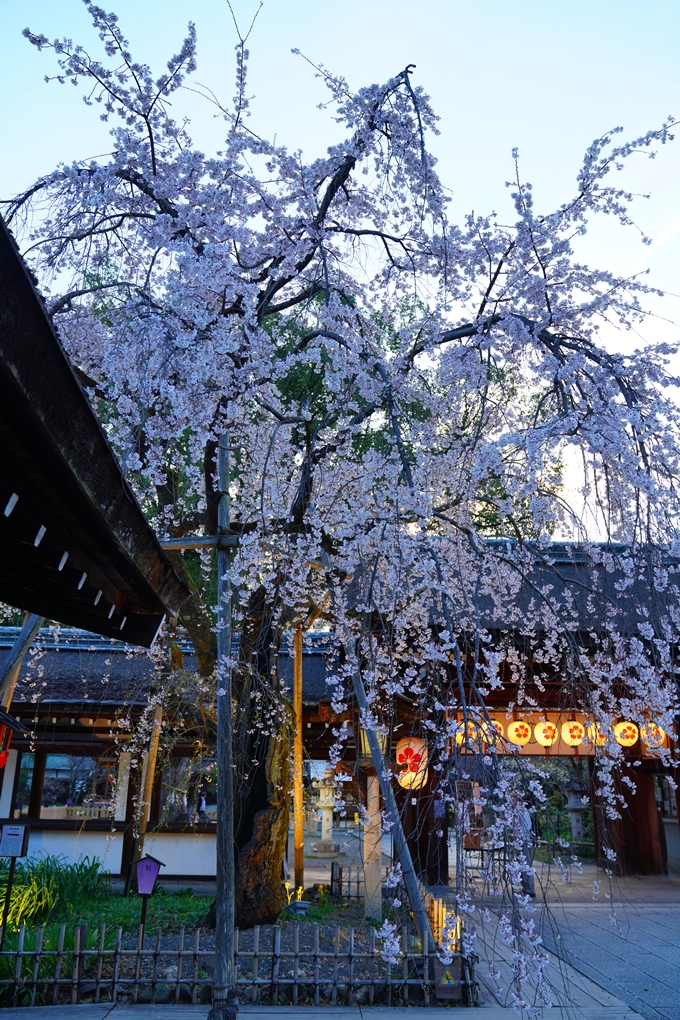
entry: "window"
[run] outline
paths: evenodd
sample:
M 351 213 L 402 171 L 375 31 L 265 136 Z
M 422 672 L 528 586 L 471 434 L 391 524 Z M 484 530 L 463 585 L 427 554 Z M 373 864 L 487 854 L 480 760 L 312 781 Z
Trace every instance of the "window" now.
M 674 790 L 669 782 L 667 777 L 663 776 L 656 776 L 654 781 L 657 806 L 663 818 L 676 819 L 678 815 L 676 795 Z
M 216 789 L 214 760 L 206 759 L 195 759 L 188 757 L 179 757 L 170 759 L 163 769 L 159 816 L 159 824 L 194 824 L 198 822 L 207 823 L 216 819 Z
M 14 818 L 28 817 L 29 812 L 29 805 L 33 776 L 35 757 L 34 753 L 21 753 L 21 756 L 14 812 Z
M 93 818 L 108 817 L 115 776 L 115 763 L 101 761 L 93 758 L 73 755 L 47 754 L 41 804 L 40 817 L 53 819 L 62 818 Z

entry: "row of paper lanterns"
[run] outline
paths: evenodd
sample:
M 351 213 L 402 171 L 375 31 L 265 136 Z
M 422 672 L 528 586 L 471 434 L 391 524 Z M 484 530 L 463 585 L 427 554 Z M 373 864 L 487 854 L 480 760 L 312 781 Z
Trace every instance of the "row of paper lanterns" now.
M 560 724 L 544 720 L 533 725 L 525 720 L 514 720 L 507 725 L 507 741 L 517 746 L 526 746 L 533 739 L 543 748 L 550 748 L 561 738 L 566 745 L 575 748 L 587 742 L 601 747 L 606 741 L 606 737 L 595 723 L 587 725 L 575 719 L 570 719 Z M 421 788 L 428 780 L 428 752 L 426 740 L 413 736 L 399 740 L 395 748 L 398 782 L 404 789 Z M 641 727 L 628 719 L 615 724 L 613 732 L 615 741 L 623 747 L 632 747 L 640 738 L 650 748 L 659 748 L 665 744 L 666 734 L 662 727 L 650 721 Z M 490 722 L 467 722 L 469 740 L 482 740 L 488 744 L 505 734 L 502 723 L 495 719 Z M 465 726 L 460 722 L 455 733 L 456 742 L 461 745 L 465 738 Z
M 533 725 L 525 720 L 516 720 L 509 723 L 507 729 L 507 741 L 517 746 L 524 746 L 531 742 L 532 738 L 541 746 L 548 748 L 556 744 L 560 738 L 567 746 L 577 747 L 587 742 L 600 746 L 605 745 L 606 737 L 596 724 L 587 725 L 575 719 L 564 721 L 559 728 L 557 723 L 543 720 Z M 655 723 L 648 723 L 641 727 L 628 719 L 615 724 L 613 732 L 617 743 L 624 747 L 631 747 L 640 739 L 650 747 L 659 748 L 665 743 L 666 735 L 664 730 Z M 486 722 L 478 723 L 468 722 L 467 727 L 469 740 L 481 739 L 488 743 L 492 742 L 496 735 L 502 737 L 504 733 L 502 722 L 493 719 L 490 724 Z M 462 744 L 465 738 L 465 726 L 461 723 L 457 728 L 455 738 L 458 745 Z M 492 726 L 496 733 L 491 732 Z

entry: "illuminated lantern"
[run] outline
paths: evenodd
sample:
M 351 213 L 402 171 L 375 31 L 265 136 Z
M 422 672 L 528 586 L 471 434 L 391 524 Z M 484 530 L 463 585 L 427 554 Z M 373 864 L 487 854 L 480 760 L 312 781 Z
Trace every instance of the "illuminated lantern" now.
M 650 722 L 640 728 L 640 736 L 643 742 L 650 748 L 659 748 L 663 746 L 665 742 L 666 734 L 664 730 L 656 724 Z
M 562 724 L 561 731 L 561 737 L 564 743 L 571 747 L 576 747 L 582 744 L 586 734 L 585 727 L 582 723 L 575 720 L 569 720 Z
M 590 743 L 596 746 L 603 746 L 606 742 L 606 735 L 601 732 L 599 725 L 595 723 L 592 723 L 587 726 L 587 737 Z
M 479 740 L 480 734 L 478 727 L 474 723 L 469 721 L 467 724 L 467 735 L 468 741 L 472 741 Z M 459 746 L 465 741 L 465 726 L 462 722 L 457 725 L 455 736 L 456 742 Z
M 614 731 L 614 735 L 617 742 L 624 747 L 631 747 L 637 742 L 639 735 L 639 730 L 636 724 L 630 721 L 623 721 L 616 724 Z
M 483 739 L 488 743 L 494 743 L 499 737 L 503 737 L 503 724 L 496 720 L 491 720 L 491 723 L 482 723 L 481 728 Z
M 507 739 L 513 744 L 523 746 L 527 744 L 531 739 L 532 733 L 530 724 L 522 720 L 517 720 L 510 723 L 507 730 Z
M 554 745 L 558 739 L 558 732 L 557 727 L 553 722 L 546 721 L 540 722 L 534 727 L 534 737 L 538 744 L 546 748 Z
M 360 727 L 360 744 L 361 756 L 364 758 L 371 758 L 371 749 L 367 731 L 362 727 Z M 385 754 L 387 743 L 387 735 L 381 731 L 375 730 L 375 735 L 377 739 L 381 754 Z
M 481 740 L 488 744 L 494 744 L 498 738 L 503 736 L 503 725 L 492 720 L 491 722 L 484 721 L 479 724 L 478 731 L 475 735 L 481 737 Z
M 396 763 L 398 768 L 397 777 L 400 786 L 407 789 L 416 789 L 421 787 L 426 783 L 428 775 L 427 771 L 428 755 L 426 742 L 422 738 L 411 737 L 400 740 L 395 747 Z

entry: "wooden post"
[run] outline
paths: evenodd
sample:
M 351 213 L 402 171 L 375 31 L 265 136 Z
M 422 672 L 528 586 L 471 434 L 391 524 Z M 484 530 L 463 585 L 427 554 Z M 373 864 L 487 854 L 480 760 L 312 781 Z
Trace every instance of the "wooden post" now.
M 156 763 L 162 720 L 162 706 L 158 703 L 154 710 L 154 714 L 151 735 L 145 765 L 142 799 L 139 817 L 139 833 L 137 841 L 137 857 L 142 856 L 145 837 L 147 829 L 149 812 L 154 784 Z
M 422 944 L 428 943 L 428 952 L 435 953 L 435 945 L 429 920 L 424 906 L 419 883 L 402 825 L 400 815 L 389 776 L 386 770 L 381 747 L 375 730 L 366 727 L 366 733 L 372 761 L 380 783 L 384 806 L 392 824 L 394 843 L 398 859 L 402 869 L 404 883 Z M 342 626 L 345 649 L 348 658 L 354 665 L 352 680 L 354 693 L 360 715 L 360 721 L 364 717 L 370 717 L 368 701 L 356 652 L 356 640 L 350 633 L 347 621 L 343 620 Z M 334 592 L 328 555 L 324 552 L 322 556 L 323 568 L 327 573 L 331 599 Z
M 372 768 L 367 777 L 367 789 L 366 808 L 369 824 L 364 827 L 363 842 L 364 884 L 364 917 L 382 920 L 382 822 L 380 808 L 380 781 Z
M 218 610 L 217 649 L 218 653 L 217 676 L 217 722 L 216 745 L 217 786 L 216 869 L 216 902 L 215 965 L 212 1008 L 209 1015 L 212 1020 L 234 1020 L 237 1010 L 234 968 L 235 886 L 232 723 L 232 670 L 230 662 L 232 637 L 232 599 L 231 584 L 227 576 L 230 565 L 230 555 L 228 549 L 218 545 L 217 561 Z M 218 454 L 218 529 L 221 536 L 230 529 L 229 481 L 229 436 L 225 433 L 220 436 Z
M 302 624 L 297 625 L 294 636 L 294 676 L 293 695 L 295 722 L 293 777 L 294 849 L 294 875 L 295 889 L 304 888 L 304 814 L 303 791 L 303 715 L 302 692 L 303 633 Z
M 386 810 L 392 823 L 393 838 L 398 859 L 402 869 L 404 885 L 407 892 L 419 936 L 423 945 L 427 943 L 429 952 L 435 953 L 435 943 L 410 852 L 401 822 L 401 818 L 389 777 L 386 772 L 382 752 L 376 732 L 372 729 L 365 728 L 374 768 L 378 776 Z M 369 717 L 369 707 L 361 673 L 357 661 L 355 639 L 350 635 L 348 625 L 344 623 L 345 646 L 349 659 L 355 663 L 353 675 L 353 689 L 360 713 Z

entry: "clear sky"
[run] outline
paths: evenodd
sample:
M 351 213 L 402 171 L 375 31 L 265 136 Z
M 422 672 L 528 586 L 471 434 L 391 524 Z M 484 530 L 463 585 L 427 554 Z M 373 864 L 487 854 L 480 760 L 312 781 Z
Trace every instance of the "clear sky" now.
M 453 194 L 452 218 L 471 210 L 512 215 L 504 183 L 512 175 L 511 149 L 519 147 L 523 176 L 534 183 L 537 208 L 546 212 L 570 196 L 582 154 L 592 139 L 614 125 L 624 125 L 626 136 L 637 136 L 672 114 L 680 118 L 680 1 L 670 0 L 522 0 L 345 0 L 339 5 L 312 0 L 265 0 L 250 40 L 251 61 L 252 127 L 259 133 L 314 155 L 336 137 L 337 126 L 316 106 L 327 95 L 307 63 L 290 53 L 293 47 L 345 76 L 353 87 L 390 77 L 409 63 L 416 63 L 415 80 L 431 94 L 443 134 L 431 142 L 441 177 Z M 0 0 L 0 196 L 6 198 L 61 161 L 88 157 L 108 150 L 107 129 L 72 86 L 46 85 L 42 78 L 55 70 L 53 53 L 38 53 L 20 34 L 25 25 L 52 38 L 66 35 L 94 50 L 98 43 L 81 0 Z M 680 130 L 679 138 L 652 162 L 637 157 L 621 182 L 634 191 L 652 191 L 652 200 L 640 202 L 634 216 L 655 242 L 651 249 L 642 247 L 633 232 L 607 226 L 590 233 L 583 255 L 618 272 L 651 267 L 656 285 L 680 294 Z M 235 31 L 225 0 L 99 0 L 117 11 L 135 57 L 160 70 L 180 46 L 189 18 L 197 22 L 199 67 L 195 78 L 227 101 L 233 93 Z M 213 119 L 211 108 L 189 92 L 178 98 L 177 107 L 192 117 L 194 139 L 207 152 L 219 148 L 221 121 Z M 257 8 L 257 0 L 232 0 L 240 24 L 246 28 Z M 658 311 L 680 322 L 680 299 L 671 296 L 658 304 Z M 678 339 L 680 332 L 659 323 L 652 327 L 653 338 Z

